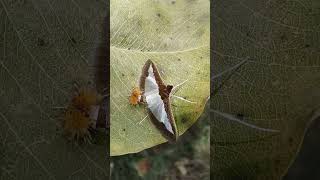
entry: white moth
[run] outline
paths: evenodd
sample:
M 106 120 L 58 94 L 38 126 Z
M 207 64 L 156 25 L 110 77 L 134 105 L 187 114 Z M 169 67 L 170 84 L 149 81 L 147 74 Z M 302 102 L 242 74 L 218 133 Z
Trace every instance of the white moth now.
M 159 87 L 155 79 L 152 66 L 150 64 L 148 71 L 148 75 L 145 81 L 145 89 L 144 94 L 147 104 L 148 107 L 157 120 L 164 124 L 167 130 L 173 134 L 174 134 L 173 129 L 172 131 L 172 126 L 169 121 L 166 110 L 165 109 L 164 103 L 159 93 Z
M 177 131 L 175 121 L 171 111 L 170 100 L 170 94 L 173 86 L 169 85 L 165 86 L 154 63 L 149 59 L 145 64 L 143 70 L 140 81 L 140 88 L 143 92 L 143 99 L 147 104 L 148 109 L 152 119 L 154 123 L 157 127 L 163 133 L 165 137 L 172 141 L 175 141 L 177 137 Z

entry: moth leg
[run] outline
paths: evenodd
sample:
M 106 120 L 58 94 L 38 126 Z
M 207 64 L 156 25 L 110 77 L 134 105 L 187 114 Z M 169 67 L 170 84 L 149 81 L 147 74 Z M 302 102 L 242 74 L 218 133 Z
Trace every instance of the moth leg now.
M 141 92 L 140 99 L 138 103 L 144 105 L 146 104 L 146 102 L 143 95 L 144 93 L 145 92 Z
M 146 105 L 148 103 L 144 100 L 143 99 L 142 95 L 140 99 L 138 102 L 139 105 Z

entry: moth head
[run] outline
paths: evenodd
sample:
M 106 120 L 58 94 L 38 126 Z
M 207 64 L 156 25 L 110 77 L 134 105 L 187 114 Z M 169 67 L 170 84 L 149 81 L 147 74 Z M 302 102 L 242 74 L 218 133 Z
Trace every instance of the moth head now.
M 171 85 L 167 85 L 167 87 L 166 88 L 168 93 L 170 94 L 173 88 L 173 86 Z
M 129 103 L 132 105 L 136 105 L 140 102 L 141 98 L 142 92 L 138 87 L 135 87 L 132 91 L 131 96 L 129 98 Z

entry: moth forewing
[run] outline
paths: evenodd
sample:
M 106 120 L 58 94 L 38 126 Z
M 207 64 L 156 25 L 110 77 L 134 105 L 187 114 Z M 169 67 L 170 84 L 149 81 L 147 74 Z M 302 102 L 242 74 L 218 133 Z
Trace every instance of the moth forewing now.
M 142 70 L 142 74 L 140 80 L 140 89 L 142 90 L 144 99 L 146 102 L 148 107 L 148 111 L 152 121 L 155 125 L 166 138 L 170 141 L 176 141 L 178 136 L 177 129 L 175 122 L 174 117 L 172 113 L 170 102 L 170 93 L 172 89 L 171 85 L 166 86 L 163 82 L 157 68 L 154 63 L 149 59 L 145 64 Z

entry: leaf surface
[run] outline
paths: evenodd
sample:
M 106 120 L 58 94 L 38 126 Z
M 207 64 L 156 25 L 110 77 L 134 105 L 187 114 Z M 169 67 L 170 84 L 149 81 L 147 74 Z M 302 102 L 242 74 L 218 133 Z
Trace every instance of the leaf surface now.
M 198 118 L 202 112 L 209 96 L 210 85 L 209 40 L 209 2 L 204 0 L 196 1 L 150 1 L 146 0 L 124 1 L 111 1 L 111 2 L 111 55 L 110 72 L 111 76 L 110 93 L 111 124 L 110 131 L 110 141 L 111 155 L 119 155 L 138 152 L 166 141 L 158 130 L 152 123 L 147 114 L 146 105 L 132 106 L 129 103 L 129 97 L 133 88 L 139 85 L 139 80 L 144 64 L 149 58 L 155 63 L 165 84 L 176 86 L 184 82 L 179 89 L 174 95 L 189 100 L 185 101 L 173 96 L 171 103 L 179 134 L 182 135 Z M 187 102 L 191 101 L 195 103 Z

